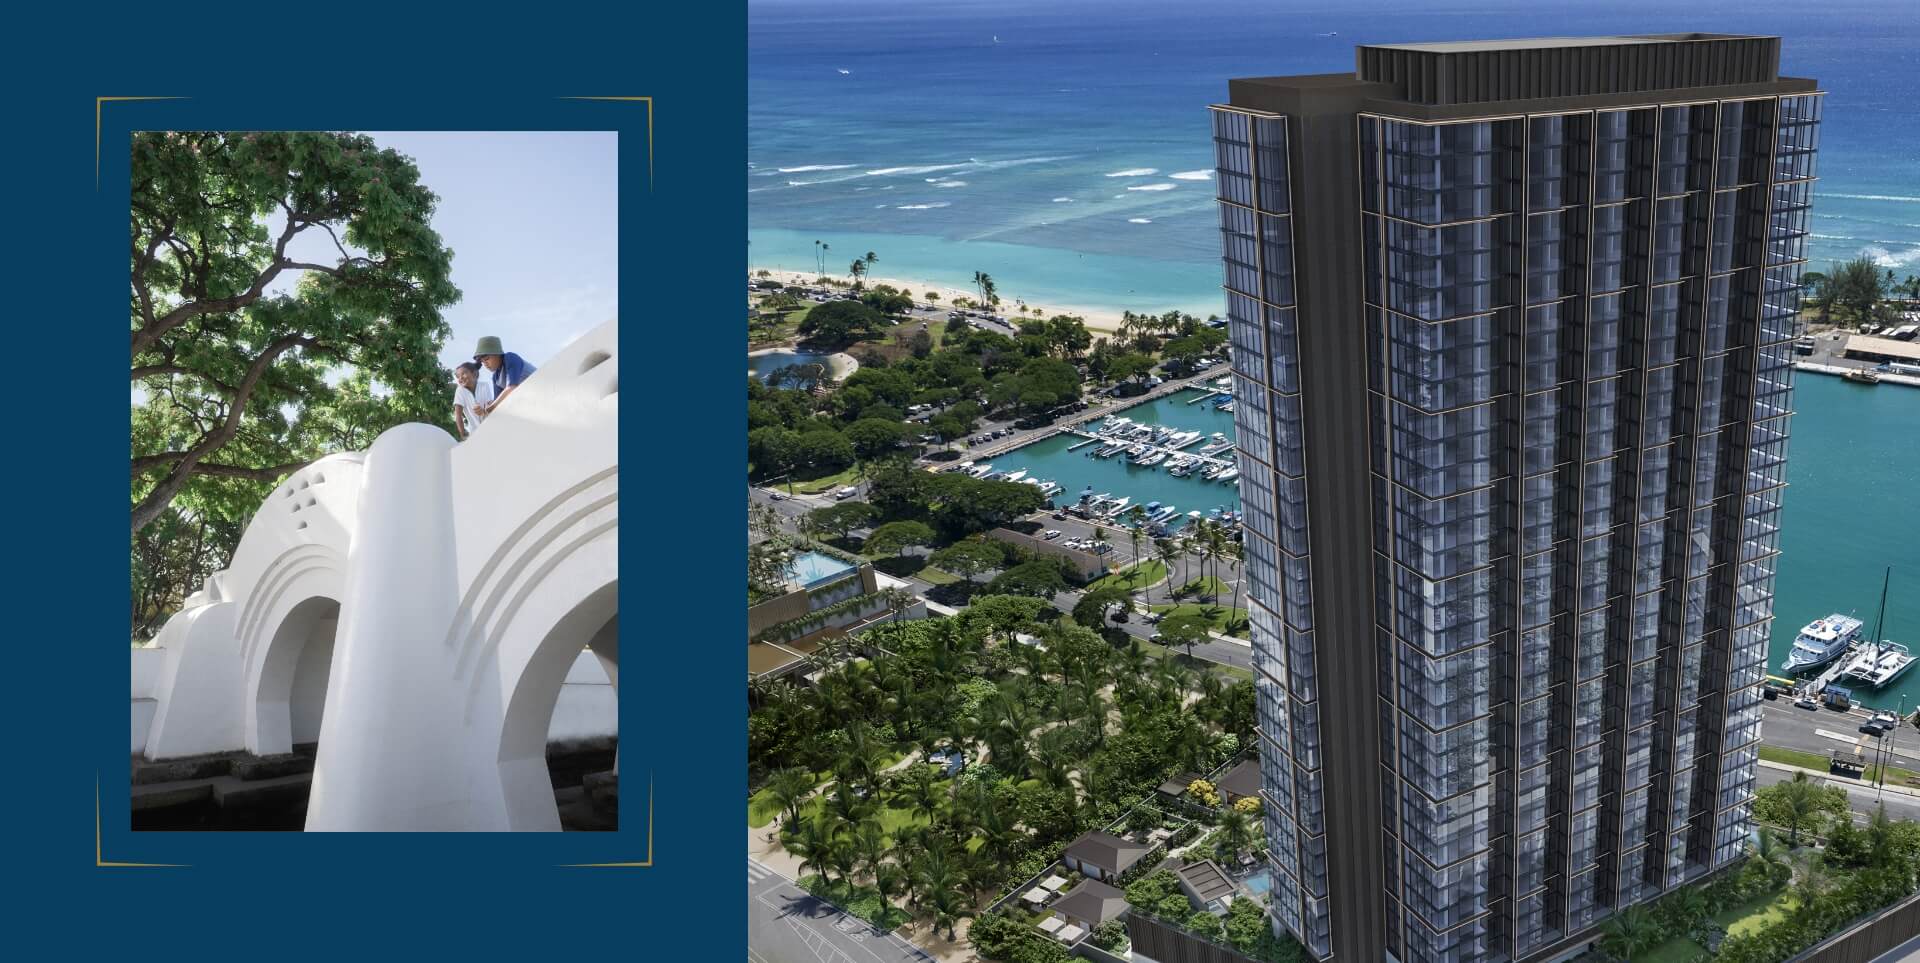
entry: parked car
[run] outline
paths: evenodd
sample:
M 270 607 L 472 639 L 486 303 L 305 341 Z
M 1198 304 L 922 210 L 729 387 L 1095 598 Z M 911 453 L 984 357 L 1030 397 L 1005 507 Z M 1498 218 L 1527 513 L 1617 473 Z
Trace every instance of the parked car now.
M 1166 616 L 1166 612 L 1151 612 L 1143 617 L 1143 621 L 1150 624 L 1159 624 Z
M 1820 703 L 1816 700 L 1809 696 L 1801 696 L 1794 701 L 1795 707 L 1817 711 L 1820 707 Z
M 852 497 L 857 494 L 857 487 L 849 486 L 843 488 L 836 492 L 834 496 L 836 500 L 844 500 Z
M 1892 724 L 1884 723 L 1877 719 L 1869 719 L 1858 726 L 1857 731 L 1866 734 L 1877 737 L 1883 736 L 1893 728 Z
M 1064 520 L 1068 517 L 1064 510 L 1056 510 L 1051 513 L 1051 517 L 1056 520 Z
M 1044 540 L 1052 540 L 1061 536 L 1063 531 L 1056 529 L 1049 529 L 1044 532 L 1042 536 Z

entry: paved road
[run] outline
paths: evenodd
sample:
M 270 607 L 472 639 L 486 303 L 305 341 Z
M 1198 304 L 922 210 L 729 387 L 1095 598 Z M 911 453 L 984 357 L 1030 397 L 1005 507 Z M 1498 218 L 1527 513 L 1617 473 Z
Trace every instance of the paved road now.
M 1834 777 L 1821 777 L 1821 781 L 1847 789 L 1857 822 L 1862 822 L 1883 802 L 1888 816 L 1897 819 L 1920 819 L 1920 798 L 1892 791 L 1878 792 L 1876 788 L 1856 780 Z M 1793 772 L 1769 767 L 1763 764 L 1757 769 L 1757 785 L 1764 787 L 1791 780 Z
M 748 862 L 748 960 L 752 963 L 933 963 L 934 957 L 899 936 L 882 931 L 811 896 L 783 876 L 750 858 Z
M 1841 712 L 1828 709 L 1810 710 L 1795 707 L 1790 700 L 1782 698 L 1764 703 L 1762 735 L 1764 744 L 1829 756 L 1834 749 L 1858 746 L 1867 754 L 1882 748 L 1892 751 L 1895 765 L 1920 770 L 1920 732 L 1909 723 L 1894 729 L 1885 746 L 1876 745 L 1879 741 L 1856 730 L 1870 715 L 1860 710 Z

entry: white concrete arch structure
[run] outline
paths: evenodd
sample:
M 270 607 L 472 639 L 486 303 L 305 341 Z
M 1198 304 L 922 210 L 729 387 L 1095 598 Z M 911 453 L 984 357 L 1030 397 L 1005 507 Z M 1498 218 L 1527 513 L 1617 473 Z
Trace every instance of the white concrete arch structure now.
M 252 519 L 228 569 L 214 575 L 135 657 L 135 746 L 153 760 L 235 749 L 278 754 L 317 737 L 319 747 L 308 814 L 308 830 L 488 830 L 560 828 L 543 756 L 564 682 L 596 671 L 617 686 L 618 392 L 617 324 L 609 321 L 539 365 L 539 371 L 464 443 L 429 425 L 403 425 L 383 434 L 367 451 L 323 458 L 283 480 Z M 141 740 L 141 701 L 153 718 Z M 152 649 L 165 652 L 157 670 Z

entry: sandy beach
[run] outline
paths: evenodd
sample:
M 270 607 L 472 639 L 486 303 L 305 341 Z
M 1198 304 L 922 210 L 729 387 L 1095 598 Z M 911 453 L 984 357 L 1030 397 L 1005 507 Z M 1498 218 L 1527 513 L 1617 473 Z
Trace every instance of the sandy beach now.
M 1064 314 L 1081 317 L 1089 330 L 1098 335 L 1113 335 L 1121 326 L 1121 312 L 1110 309 L 1092 308 L 1067 304 L 1026 302 L 1029 308 L 1037 308 L 1043 318 Z M 922 301 L 926 292 L 933 291 L 940 295 L 940 305 L 950 305 L 956 298 L 977 299 L 978 291 L 915 280 L 876 276 L 865 278 L 864 283 L 870 287 L 883 284 L 905 291 L 911 291 L 916 302 Z M 765 268 L 774 279 L 786 284 L 811 285 L 817 275 Z M 997 311 L 1011 320 L 1019 316 L 1018 293 L 999 291 L 1001 302 Z M 757 278 L 763 268 L 753 265 L 748 271 Z M 1204 318 L 1204 312 L 1192 312 Z

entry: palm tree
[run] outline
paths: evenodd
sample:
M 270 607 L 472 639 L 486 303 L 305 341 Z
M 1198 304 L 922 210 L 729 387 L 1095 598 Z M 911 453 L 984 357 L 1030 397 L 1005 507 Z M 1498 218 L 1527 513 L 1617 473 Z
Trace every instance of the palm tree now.
M 1769 878 L 1777 882 L 1783 873 L 1790 871 L 1790 865 L 1776 835 L 1770 830 L 1762 828 L 1759 833 L 1758 841 L 1752 853 L 1754 862 L 1766 871 Z
M 1643 904 L 1634 904 L 1616 915 L 1603 926 L 1604 935 L 1599 945 L 1602 951 L 1630 963 L 1633 957 L 1648 949 L 1657 933 L 1653 919 Z
M 827 255 L 830 250 L 830 244 L 824 242 L 820 242 L 820 266 L 819 271 L 823 277 L 826 273 L 826 267 Z
M 890 843 L 877 818 L 869 818 L 856 825 L 848 840 L 848 847 L 859 865 L 868 875 L 877 875 L 880 866 L 890 849 Z
M 849 272 L 853 279 L 854 287 L 858 288 L 861 284 L 861 279 L 866 270 L 866 264 L 862 259 L 856 258 L 850 263 Z
M 869 251 L 860 259 L 863 265 L 862 275 L 870 274 L 871 268 L 878 260 L 876 252 Z
M 1791 834 L 1789 846 L 1796 849 L 1799 845 L 1801 828 L 1816 822 L 1822 810 L 1818 787 L 1810 781 L 1804 771 L 1797 771 L 1790 782 L 1781 784 L 1781 798 L 1785 811 L 1784 816 Z
M 1166 590 L 1168 601 L 1171 601 L 1171 593 L 1174 586 L 1174 574 L 1175 566 L 1181 556 L 1182 552 L 1179 543 L 1170 538 L 1155 539 L 1154 545 L 1156 558 L 1161 561 L 1166 571 L 1166 578 L 1168 586 Z
M 834 851 L 838 844 L 834 838 L 821 824 L 820 820 L 810 820 L 801 826 L 797 833 L 789 833 L 783 842 L 787 850 L 800 858 L 800 869 L 803 874 L 813 871 L 819 872 L 826 881 L 831 882 L 829 871 L 836 860 Z
M 1239 601 L 1244 581 L 1242 574 L 1241 566 L 1245 556 L 1244 542 L 1228 541 L 1224 547 L 1226 557 L 1230 562 L 1230 572 L 1234 577 L 1234 584 L 1231 609 L 1240 610 Z
M 1254 836 L 1252 819 L 1248 813 L 1229 805 L 1222 812 L 1219 823 L 1222 834 L 1222 846 L 1236 858 L 1247 851 L 1253 844 Z
M 899 790 L 900 797 L 908 803 L 911 812 L 916 815 L 925 815 L 931 821 L 938 811 L 943 792 L 934 775 L 934 767 L 927 764 L 919 764 L 910 768 Z
M 793 767 L 779 770 L 771 776 L 765 789 L 779 805 L 786 818 L 786 824 L 790 829 L 797 823 L 801 803 L 812 793 L 814 786 L 813 776 L 806 768 Z
M 954 939 L 954 928 L 960 919 L 972 915 L 969 905 L 971 901 L 964 877 L 948 847 L 937 846 L 924 850 L 912 869 L 914 902 L 930 914 L 934 928 L 946 928 L 948 941 Z

